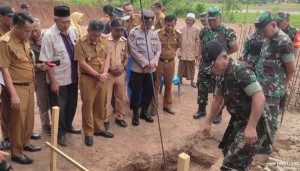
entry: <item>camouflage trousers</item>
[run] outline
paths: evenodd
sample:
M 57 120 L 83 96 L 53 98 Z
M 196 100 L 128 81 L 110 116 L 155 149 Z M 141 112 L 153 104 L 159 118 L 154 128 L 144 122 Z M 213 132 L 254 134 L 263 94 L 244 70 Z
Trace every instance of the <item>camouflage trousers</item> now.
M 223 163 L 221 168 L 219 169 L 222 171 L 235 171 L 248 170 L 248 167 L 251 163 L 254 157 L 259 146 L 267 140 L 266 127 L 265 121 L 263 117 L 259 120 L 257 127 L 257 131 L 259 142 L 253 145 L 251 145 L 245 144 L 244 137 L 244 129 L 246 128 L 247 124 L 248 121 L 235 119 L 234 117 L 231 117 L 231 119 L 224 134 L 223 138 L 219 146 L 223 153 L 224 157 Z
M 200 70 L 198 74 L 197 82 L 198 92 L 197 103 L 200 104 L 205 104 L 206 106 L 208 99 L 208 93 L 210 93 L 214 92 L 214 88 L 216 83 L 215 78 L 215 74 L 211 72 L 210 73 L 206 73 Z

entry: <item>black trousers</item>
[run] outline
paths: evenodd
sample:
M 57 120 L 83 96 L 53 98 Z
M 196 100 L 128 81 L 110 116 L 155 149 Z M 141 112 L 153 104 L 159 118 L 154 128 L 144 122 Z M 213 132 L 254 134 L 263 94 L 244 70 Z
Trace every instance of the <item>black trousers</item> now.
M 151 76 L 152 73 L 153 77 L 153 81 L 155 81 L 155 77 L 156 73 L 155 72 L 151 73 L 139 73 L 132 71 L 131 72 L 131 73 L 128 85 L 131 88 L 132 92 L 130 102 L 130 109 L 133 110 L 139 110 L 137 109 L 141 106 L 142 108 L 147 110 L 151 102 L 153 95 L 153 86 Z M 141 100 L 140 99 L 141 89 L 142 91 Z M 140 100 L 141 101 L 141 105 L 140 102 Z
M 76 112 L 78 95 L 78 83 L 74 83 L 64 86 L 59 86 L 59 95 L 57 95 L 51 91 L 51 87 L 52 86 L 48 85 L 49 89 L 49 101 L 51 108 L 54 106 L 58 106 L 60 109 L 59 116 L 58 137 L 65 135 L 67 129 L 71 128 L 72 127 L 72 123 Z

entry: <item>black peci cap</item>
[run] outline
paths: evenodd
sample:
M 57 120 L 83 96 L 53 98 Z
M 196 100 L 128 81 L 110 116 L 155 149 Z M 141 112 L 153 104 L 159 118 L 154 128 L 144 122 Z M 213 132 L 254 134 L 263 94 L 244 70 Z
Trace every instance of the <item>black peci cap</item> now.
M 54 16 L 59 17 L 69 17 L 70 15 L 70 10 L 68 6 L 55 6 L 54 9 Z
M 125 25 L 125 21 L 121 19 L 113 19 L 111 22 L 111 28 L 118 29 L 126 29 Z
M 15 8 L 13 8 L 9 5 L 2 5 L 4 6 L 0 6 L 0 14 L 4 15 L 8 15 L 13 16 L 16 11 L 13 9 Z

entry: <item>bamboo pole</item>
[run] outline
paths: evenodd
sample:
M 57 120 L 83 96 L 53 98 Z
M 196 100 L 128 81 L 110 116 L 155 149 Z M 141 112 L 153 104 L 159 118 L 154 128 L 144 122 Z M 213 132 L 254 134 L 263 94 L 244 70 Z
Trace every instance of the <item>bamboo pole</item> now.
M 50 150 L 58 154 L 71 163 L 77 168 L 81 170 L 82 171 L 90 171 L 84 167 L 80 164 L 71 158 L 55 147 L 53 146 L 48 142 L 46 142 L 46 145 L 52 149 Z
M 51 135 L 51 142 L 52 146 L 57 147 L 57 140 L 58 130 L 58 126 L 59 112 L 60 108 L 56 106 L 55 106 L 53 107 L 52 108 L 52 118 Z M 50 170 L 52 171 L 56 171 L 57 169 L 57 155 L 52 149 L 51 151 L 50 166 Z

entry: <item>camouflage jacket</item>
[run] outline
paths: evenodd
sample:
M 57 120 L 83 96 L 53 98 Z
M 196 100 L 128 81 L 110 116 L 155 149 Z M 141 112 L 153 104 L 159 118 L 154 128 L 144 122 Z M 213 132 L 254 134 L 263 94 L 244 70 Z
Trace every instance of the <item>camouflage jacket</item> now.
M 288 35 L 291 40 L 292 41 L 293 41 L 296 34 L 298 32 L 297 28 L 294 27 L 290 25 L 289 25 L 283 30 L 282 30 L 284 33 Z
M 246 62 L 254 68 L 255 68 L 256 65 L 259 59 L 260 56 L 261 46 L 262 48 L 263 38 L 256 32 L 247 37 L 243 45 L 243 48 L 242 53 L 239 59 L 240 60 Z
M 251 104 L 252 100 L 251 96 L 255 93 L 262 90 L 260 85 L 257 80 L 254 69 L 246 63 L 238 60 L 234 60 L 230 58 L 228 66 L 224 74 L 217 78 L 216 89 L 215 94 L 224 96 L 224 103 L 228 111 L 231 115 L 239 120 L 247 120 L 251 111 Z
M 293 45 L 289 37 L 285 33 L 280 30 L 279 32 L 275 34 L 272 38 L 268 39 L 264 39 L 261 52 L 260 54 L 260 58 L 256 66 L 257 78 L 259 82 L 263 89 L 264 94 L 268 100 L 270 98 L 274 99 L 274 105 L 278 104 L 278 100 L 284 95 L 285 90 L 284 85 L 286 77 L 285 63 L 294 61 Z M 267 102 L 270 103 L 272 102 Z
M 213 30 L 209 27 L 205 27 L 201 30 L 199 35 L 200 39 L 201 47 L 202 47 L 207 43 L 210 41 L 214 40 L 218 40 L 223 46 L 226 51 L 228 51 L 230 46 L 235 44 L 237 43 L 236 40 L 237 39 L 236 34 L 233 29 L 227 27 L 222 24 L 220 24 L 218 28 Z M 203 63 L 201 62 L 200 66 L 200 70 L 204 71 L 204 69 L 201 64 Z M 208 71 L 206 72 L 210 72 L 212 71 Z

